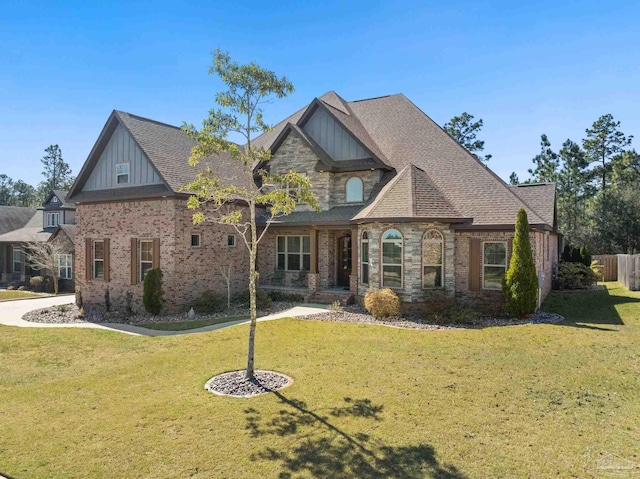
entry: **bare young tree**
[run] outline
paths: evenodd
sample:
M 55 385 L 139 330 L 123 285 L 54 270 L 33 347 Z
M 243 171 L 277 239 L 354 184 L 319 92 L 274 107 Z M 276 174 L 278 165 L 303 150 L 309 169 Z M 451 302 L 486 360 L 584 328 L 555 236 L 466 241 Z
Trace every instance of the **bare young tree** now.
M 54 292 L 57 296 L 59 290 L 58 261 L 60 255 L 68 254 L 68 249 L 64 244 L 58 241 L 51 242 L 31 242 L 26 244 L 25 249 L 25 253 L 26 259 L 32 268 L 36 269 L 48 274 L 52 277 Z

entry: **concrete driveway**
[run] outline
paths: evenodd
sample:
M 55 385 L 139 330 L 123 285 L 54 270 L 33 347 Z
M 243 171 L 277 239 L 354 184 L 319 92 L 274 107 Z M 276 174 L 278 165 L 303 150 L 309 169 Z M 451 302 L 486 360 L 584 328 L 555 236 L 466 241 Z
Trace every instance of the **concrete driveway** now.
M 167 336 L 205 332 L 248 323 L 250 320 L 240 320 L 208 326 L 196 329 L 183 331 L 159 331 L 126 324 L 110 323 L 69 323 L 59 324 L 39 323 L 24 321 L 21 317 L 26 313 L 33 310 L 64 304 L 72 304 L 75 299 L 73 295 L 61 295 L 54 297 L 48 297 L 0 302 L 0 325 L 23 327 L 58 328 L 88 328 L 101 329 L 121 332 L 127 334 L 149 336 Z M 259 318 L 258 321 L 267 321 L 282 318 L 316 314 L 326 312 L 326 305 L 303 304 L 284 311 Z

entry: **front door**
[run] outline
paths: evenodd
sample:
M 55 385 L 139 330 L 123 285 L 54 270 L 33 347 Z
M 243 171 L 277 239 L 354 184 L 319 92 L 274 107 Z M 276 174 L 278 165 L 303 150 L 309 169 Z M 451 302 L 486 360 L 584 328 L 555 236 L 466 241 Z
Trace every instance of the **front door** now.
M 338 239 L 338 279 L 337 277 L 338 286 L 349 288 L 349 277 L 352 271 L 352 251 L 351 236 L 345 236 Z

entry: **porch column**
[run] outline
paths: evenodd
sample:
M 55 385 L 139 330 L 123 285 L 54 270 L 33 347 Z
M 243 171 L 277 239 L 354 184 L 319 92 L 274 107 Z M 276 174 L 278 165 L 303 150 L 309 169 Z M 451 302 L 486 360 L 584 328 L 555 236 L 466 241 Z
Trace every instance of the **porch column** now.
M 317 229 L 313 228 L 310 233 L 310 269 L 309 273 L 314 274 L 318 273 L 318 236 Z
M 317 292 L 320 288 L 320 280 L 318 270 L 318 231 L 314 228 L 312 228 L 310 234 L 310 270 L 307 278 L 308 280 L 308 290 L 311 295 Z
M 359 255 L 358 242 L 358 231 L 356 227 L 351 230 L 351 274 L 349 280 L 350 292 L 353 294 L 357 294 L 358 290 L 358 259 Z

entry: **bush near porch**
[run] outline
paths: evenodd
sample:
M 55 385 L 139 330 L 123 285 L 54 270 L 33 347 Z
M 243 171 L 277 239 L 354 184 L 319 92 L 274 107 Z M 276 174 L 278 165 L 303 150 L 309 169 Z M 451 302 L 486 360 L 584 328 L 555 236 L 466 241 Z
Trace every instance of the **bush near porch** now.
M 296 381 L 280 393 L 244 400 L 216 397 L 203 390 L 204 383 L 214 374 L 242 367 L 246 352 L 246 326 L 240 326 L 202 334 L 157 338 L 135 337 L 107 331 L 71 329 L 0 328 L 0 386 L 2 390 L 0 471 L 12 477 L 32 478 L 135 477 L 216 478 L 327 477 L 358 478 L 592 477 L 597 460 L 609 453 L 638 463 L 640 363 L 640 293 L 630 293 L 613 282 L 607 290 L 567 293 L 552 292 L 544 307 L 568 317 L 564 323 L 461 330 L 417 331 L 359 324 L 288 320 L 264 322 L 257 325 L 257 367 L 284 372 Z

